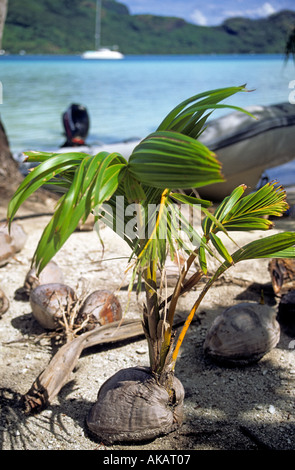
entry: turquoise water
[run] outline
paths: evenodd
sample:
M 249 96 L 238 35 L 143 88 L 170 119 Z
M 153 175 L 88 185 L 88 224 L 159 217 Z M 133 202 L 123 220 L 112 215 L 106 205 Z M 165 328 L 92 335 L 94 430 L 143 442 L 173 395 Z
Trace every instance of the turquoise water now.
M 290 93 L 289 82 L 295 79 L 295 66 L 291 60 L 285 67 L 283 56 L 238 56 L 204 56 L 128 57 L 120 61 L 86 61 L 76 57 L 0 57 L 0 77 L 3 93 L 3 102 L 0 106 L 0 114 L 8 136 L 11 149 L 16 152 L 31 149 L 48 149 L 57 147 L 63 143 L 63 131 L 61 115 L 71 103 L 79 103 L 86 106 L 90 115 L 90 130 L 88 144 L 116 142 L 145 136 L 154 130 L 169 111 L 181 101 L 199 92 L 220 87 L 247 84 L 247 88 L 256 91 L 236 95 L 226 102 L 244 107 L 256 104 L 266 105 L 287 101 Z M 226 111 L 215 112 L 213 116 L 217 117 Z

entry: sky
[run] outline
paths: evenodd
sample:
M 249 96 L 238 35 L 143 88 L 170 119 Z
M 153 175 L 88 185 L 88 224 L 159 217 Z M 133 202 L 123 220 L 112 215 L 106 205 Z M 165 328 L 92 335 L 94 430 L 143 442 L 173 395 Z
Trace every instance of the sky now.
M 191 23 L 206 26 L 220 25 L 226 19 L 231 17 L 240 16 L 256 19 L 265 17 L 285 9 L 295 11 L 295 7 L 294 0 L 272 0 L 268 1 L 260 0 L 224 0 L 220 1 L 214 0 L 208 0 L 204 2 L 193 0 L 117 0 L 121 3 L 125 4 L 128 8 L 131 14 L 148 14 L 180 17 Z

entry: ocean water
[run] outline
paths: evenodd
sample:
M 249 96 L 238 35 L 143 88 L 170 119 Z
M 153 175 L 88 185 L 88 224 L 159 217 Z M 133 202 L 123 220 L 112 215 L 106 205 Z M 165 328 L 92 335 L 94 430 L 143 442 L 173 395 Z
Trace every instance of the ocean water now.
M 216 56 L 130 56 L 118 61 L 87 61 L 78 57 L 0 56 L 0 79 L 2 87 L 2 102 L 0 106 L 0 114 L 13 152 L 21 152 L 25 150 L 44 150 L 58 148 L 64 141 L 61 115 L 71 103 L 80 103 L 87 107 L 90 117 L 90 129 L 87 142 L 91 145 L 124 141 L 131 139 L 143 138 L 155 129 L 168 112 L 181 101 L 200 92 L 221 87 L 246 84 L 250 93 L 239 93 L 228 99 L 226 103 L 244 107 L 258 104 L 266 105 L 289 101 L 291 91 L 290 84 L 295 78 L 295 65 L 291 60 L 286 64 L 282 55 L 247 55 Z M 215 118 L 230 111 L 219 110 L 212 113 Z

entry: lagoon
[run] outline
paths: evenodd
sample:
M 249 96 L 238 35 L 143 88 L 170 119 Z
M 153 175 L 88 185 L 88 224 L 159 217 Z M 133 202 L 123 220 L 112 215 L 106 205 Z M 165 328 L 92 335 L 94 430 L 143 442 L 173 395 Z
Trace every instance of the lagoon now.
M 79 103 L 87 107 L 90 117 L 90 130 L 87 142 L 91 145 L 116 142 L 144 137 L 155 129 L 167 113 L 182 100 L 200 92 L 221 87 L 246 84 L 251 93 L 241 93 L 230 98 L 227 103 L 245 107 L 258 104 L 265 105 L 288 101 L 291 91 L 289 85 L 295 78 L 295 67 L 292 61 L 285 63 L 283 55 L 246 55 L 202 56 L 128 56 L 119 61 L 88 61 L 75 56 L 0 56 L 0 77 L 3 99 L 0 108 L 0 115 L 8 136 L 12 152 L 20 152 L 26 150 L 45 150 L 59 147 L 64 141 L 61 115 L 71 103 Z M 218 117 L 229 110 L 219 110 L 213 113 L 213 117 Z

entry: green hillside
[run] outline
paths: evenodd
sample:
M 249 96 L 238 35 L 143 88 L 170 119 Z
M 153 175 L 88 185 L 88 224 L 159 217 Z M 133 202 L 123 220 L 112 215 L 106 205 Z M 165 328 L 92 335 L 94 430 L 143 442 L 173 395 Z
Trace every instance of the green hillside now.
M 244 53 L 283 53 L 288 36 L 295 25 L 295 11 L 285 11 L 272 15 L 266 19 L 254 20 L 242 18 L 230 18 L 218 27 L 208 27 L 193 25 L 180 18 L 145 15 L 130 15 L 128 8 L 124 5 L 114 0 L 104 0 L 102 12 L 102 44 L 108 46 L 117 45 L 123 54 L 179 54 Z M 19 53 L 22 49 L 31 54 L 78 54 L 94 47 L 95 12 L 96 0 L 89 0 L 9 0 L 8 9 L 2 44 L 3 49 L 12 54 Z

